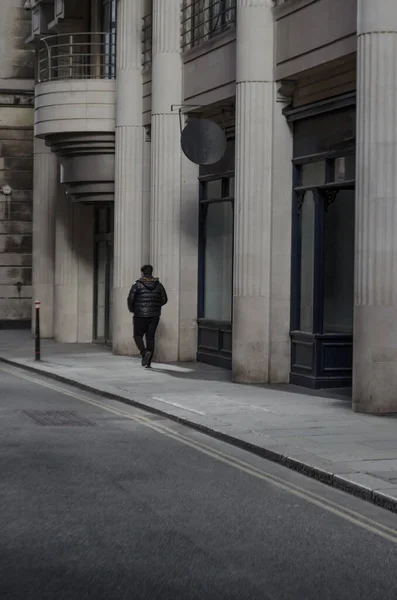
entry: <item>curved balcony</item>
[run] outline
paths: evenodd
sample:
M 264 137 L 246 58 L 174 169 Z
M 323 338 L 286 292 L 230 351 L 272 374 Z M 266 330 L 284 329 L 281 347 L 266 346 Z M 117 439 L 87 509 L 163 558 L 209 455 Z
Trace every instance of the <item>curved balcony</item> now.
M 114 79 L 116 74 L 116 43 L 114 34 L 104 33 L 91 33 L 60 34 L 47 36 L 41 39 L 38 52 L 38 82 L 58 80 L 83 79 Z
M 69 34 L 51 35 L 40 40 L 37 69 L 38 81 L 35 91 L 35 136 L 46 139 L 46 142 L 60 158 L 62 166 L 62 180 L 66 185 L 67 191 L 73 200 L 87 202 L 112 201 L 114 192 L 115 76 L 115 39 L 111 34 L 98 33 Z

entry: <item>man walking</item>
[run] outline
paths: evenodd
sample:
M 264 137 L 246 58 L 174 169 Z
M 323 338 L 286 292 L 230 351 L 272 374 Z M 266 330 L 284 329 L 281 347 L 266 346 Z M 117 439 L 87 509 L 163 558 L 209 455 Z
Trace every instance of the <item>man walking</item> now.
M 153 267 L 150 265 L 144 265 L 141 269 L 141 278 L 136 281 L 132 286 L 128 298 L 128 310 L 133 313 L 134 339 L 142 357 L 142 366 L 150 369 L 155 345 L 155 334 L 160 318 L 162 306 L 166 304 L 168 300 L 166 292 L 159 279 L 153 277 Z M 144 335 L 146 339 L 146 347 L 143 339 Z

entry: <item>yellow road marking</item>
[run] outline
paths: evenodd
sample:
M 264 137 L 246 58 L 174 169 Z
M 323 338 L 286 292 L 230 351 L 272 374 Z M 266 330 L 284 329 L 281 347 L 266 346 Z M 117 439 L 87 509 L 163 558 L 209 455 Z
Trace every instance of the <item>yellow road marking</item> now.
M 250 464 L 197 441 L 193 441 L 188 437 L 176 432 L 164 425 L 154 422 L 148 417 L 136 414 L 132 414 L 120 409 L 112 407 L 62 387 L 26 374 L 14 369 L 1 366 L 0 370 L 81 401 L 116 415 L 139 423 L 159 433 L 175 440 L 218 461 L 228 465 L 255 478 L 266 482 L 282 490 L 321 508 L 345 520 L 393 543 L 397 543 L 397 530 L 389 527 L 341 505 L 318 494 L 308 491 L 297 485 L 286 481 L 280 477 L 267 473 L 261 469 Z

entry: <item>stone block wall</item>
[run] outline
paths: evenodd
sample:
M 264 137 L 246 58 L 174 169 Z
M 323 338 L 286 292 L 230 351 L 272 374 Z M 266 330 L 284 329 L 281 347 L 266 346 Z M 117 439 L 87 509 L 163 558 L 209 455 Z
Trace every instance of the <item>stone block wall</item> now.
M 34 94 L 34 55 L 31 49 L 24 43 L 30 32 L 30 16 L 23 7 L 25 0 L 1 0 L 0 7 L 0 328 L 7 328 L 17 326 L 29 326 L 31 311 L 32 287 L 32 199 L 33 177 L 33 116 Z

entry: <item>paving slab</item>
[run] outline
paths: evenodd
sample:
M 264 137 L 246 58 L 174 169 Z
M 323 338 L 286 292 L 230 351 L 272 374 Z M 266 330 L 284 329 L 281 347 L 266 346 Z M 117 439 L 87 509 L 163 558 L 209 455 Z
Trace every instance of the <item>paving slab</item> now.
M 134 404 L 201 430 L 318 479 L 397 511 L 397 418 L 360 415 L 352 412 L 350 399 L 339 392 L 322 391 L 317 393 L 290 386 L 250 386 L 232 383 L 230 372 L 210 366 L 193 363 L 155 365 L 152 370 L 142 369 L 138 358 L 114 356 L 108 347 L 91 344 L 59 344 L 51 340 L 42 340 L 42 361 L 34 362 L 34 343 L 30 332 L 0 331 L 0 359 L 15 365 L 98 393 L 112 399 Z
M 390 490 L 393 494 L 397 488 L 395 484 L 391 482 L 382 480 L 382 479 L 362 473 L 349 473 L 342 476 L 346 481 L 366 487 L 369 491 L 374 490 Z

